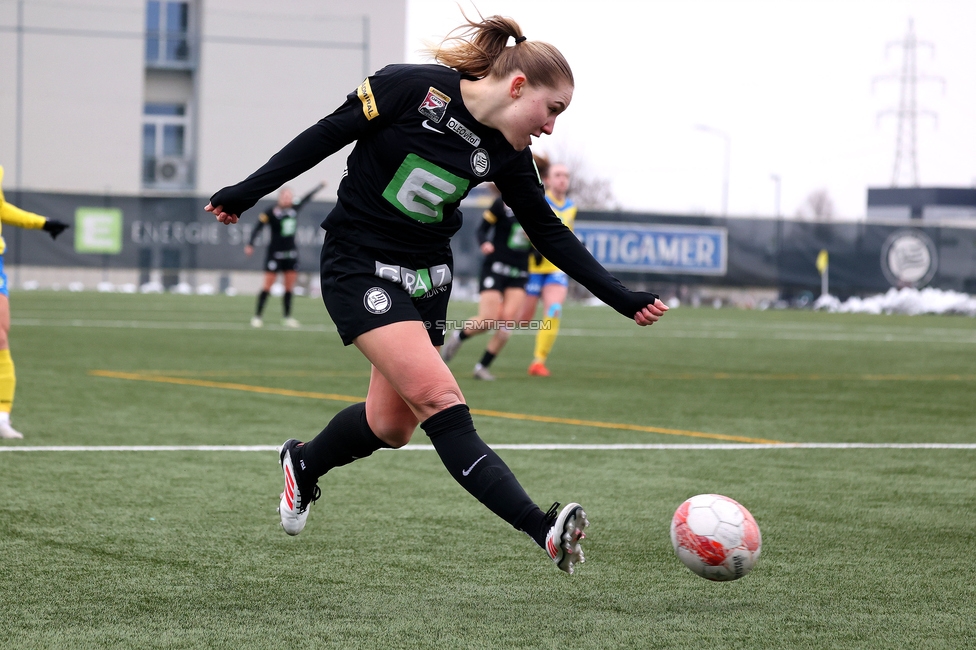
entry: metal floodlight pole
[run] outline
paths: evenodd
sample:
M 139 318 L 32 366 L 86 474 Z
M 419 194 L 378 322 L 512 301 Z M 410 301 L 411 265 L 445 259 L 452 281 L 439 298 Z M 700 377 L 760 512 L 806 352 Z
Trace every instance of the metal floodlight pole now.
M 729 176 L 730 178 L 730 159 L 731 139 L 728 133 L 716 128 L 699 124 L 694 127 L 698 130 L 722 137 L 725 143 L 724 160 L 723 192 L 722 199 L 722 215 L 727 216 L 728 212 Z
M 771 174 L 770 177 L 774 181 L 775 185 L 775 217 L 779 219 L 781 211 L 780 207 L 781 205 L 780 199 L 781 197 L 781 177 L 777 174 Z
M 24 76 L 23 72 L 24 62 L 24 0 L 19 0 L 17 6 L 17 22 L 16 26 L 17 38 L 16 48 L 15 113 L 15 165 L 14 169 L 16 178 L 17 198 L 17 204 L 21 202 L 20 194 L 23 184 L 22 171 L 23 167 L 22 154 L 23 144 L 22 140 L 23 124 L 23 94 Z

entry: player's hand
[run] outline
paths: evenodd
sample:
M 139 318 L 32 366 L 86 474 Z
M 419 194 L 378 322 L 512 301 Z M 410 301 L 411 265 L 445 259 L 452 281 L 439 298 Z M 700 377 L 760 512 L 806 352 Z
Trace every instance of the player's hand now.
M 204 210 L 214 214 L 217 220 L 226 225 L 237 223 L 239 219 L 238 215 L 226 213 L 223 209 L 223 206 L 214 206 L 209 203 L 205 206 Z
M 655 299 L 654 304 L 649 304 L 635 314 L 634 319 L 638 325 L 643 326 L 652 325 L 660 319 L 669 308 L 659 299 Z
M 69 224 L 53 219 L 47 219 L 41 229 L 51 234 L 52 239 L 56 239 L 58 235 L 62 233 L 66 229 L 70 227 Z
M 253 253 L 254 248 L 250 245 L 246 245 L 244 248 L 244 252 L 246 256 L 250 257 Z
M 482 243 L 480 247 L 481 252 L 485 255 L 489 255 L 493 253 L 495 249 L 492 242 L 488 241 Z

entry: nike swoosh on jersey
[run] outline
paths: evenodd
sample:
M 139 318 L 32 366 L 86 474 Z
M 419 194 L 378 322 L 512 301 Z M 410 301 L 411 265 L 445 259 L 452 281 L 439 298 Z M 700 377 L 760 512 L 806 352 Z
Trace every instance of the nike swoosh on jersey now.
M 422 123 L 422 125 L 424 128 L 440 134 L 444 134 L 444 132 L 433 127 L 433 126 L 429 125 L 428 120 L 425 119 Z

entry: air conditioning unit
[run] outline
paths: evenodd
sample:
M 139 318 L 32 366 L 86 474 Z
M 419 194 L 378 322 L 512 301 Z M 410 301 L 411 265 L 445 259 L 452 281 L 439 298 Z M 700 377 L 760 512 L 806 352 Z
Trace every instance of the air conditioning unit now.
M 172 157 L 163 157 L 157 159 L 155 165 L 155 181 L 160 184 L 177 185 L 188 185 L 190 181 L 190 168 L 189 161 L 182 158 Z

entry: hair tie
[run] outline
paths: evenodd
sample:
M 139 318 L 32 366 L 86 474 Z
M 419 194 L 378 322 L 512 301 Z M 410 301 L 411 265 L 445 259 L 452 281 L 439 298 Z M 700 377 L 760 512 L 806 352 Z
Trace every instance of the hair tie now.
M 515 38 L 515 41 L 514 41 L 516 45 L 526 40 L 526 38 L 523 34 L 523 36 L 519 36 Z

